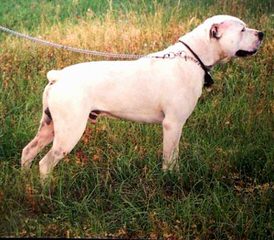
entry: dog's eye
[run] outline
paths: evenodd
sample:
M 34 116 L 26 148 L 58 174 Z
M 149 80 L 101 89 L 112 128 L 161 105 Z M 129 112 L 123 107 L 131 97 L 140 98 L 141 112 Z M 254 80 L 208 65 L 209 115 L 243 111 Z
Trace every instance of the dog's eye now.
M 240 31 L 243 32 L 246 30 L 245 27 Z

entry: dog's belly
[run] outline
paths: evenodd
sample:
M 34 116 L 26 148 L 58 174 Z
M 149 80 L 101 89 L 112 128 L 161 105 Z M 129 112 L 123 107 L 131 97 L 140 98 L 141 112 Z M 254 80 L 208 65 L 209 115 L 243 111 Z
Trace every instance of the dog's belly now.
M 164 116 L 163 112 L 145 112 L 129 112 L 125 111 L 121 112 L 117 111 L 109 111 L 109 112 L 102 110 L 96 110 L 91 112 L 90 117 L 94 122 L 98 116 L 105 116 L 113 118 L 123 119 L 132 121 L 148 123 L 160 123 L 163 121 L 164 117 Z

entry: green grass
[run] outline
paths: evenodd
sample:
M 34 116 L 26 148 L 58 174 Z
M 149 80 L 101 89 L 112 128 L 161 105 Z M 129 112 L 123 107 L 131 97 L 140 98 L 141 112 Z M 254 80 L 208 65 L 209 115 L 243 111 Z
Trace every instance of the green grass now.
M 215 68 L 213 72 L 215 83 L 212 92 L 204 91 L 194 112 L 185 125 L 180 145 L 180 174 L 165 174 L 161 172 L 162 140 L 161 126 L 106 119 L 100 119 L 96 126 L 89 124 L 85 135 L 72 152 L 54 170 L 49 187 L 41 188 L 38 172 L 38 162 L 48 149 L 39 154 L 29 172 L 21 172 L 19 162 L 22 148 L 35 136 L 41 114 L 41 96 L 47 81 L 45 77 L 48 70 L 83 61 L 99 59 L 47 48 L 0 33 L 0 204 L 0 236 L 112 237 L 129 237 L 199 239 L 270 239 L 274 238 L 273 204 L 274 200 L 273 189 L 274 167 L 273 114 L 274 110 L 273 95 L 273 3 L 269 0 L 175 1 L 168 0 L 116 1 L 45 1 L 2 0 L 0 7 L 0 24 L 5 26 L 53 41 L 79 47 L 114 52 L 147 53 L 164 48 L 209 16 L 222 13 L 238 16 L 251 26 L 262 30 L 267 34 L 264 44 L 256 56 L 245 59 L 238 59 Z

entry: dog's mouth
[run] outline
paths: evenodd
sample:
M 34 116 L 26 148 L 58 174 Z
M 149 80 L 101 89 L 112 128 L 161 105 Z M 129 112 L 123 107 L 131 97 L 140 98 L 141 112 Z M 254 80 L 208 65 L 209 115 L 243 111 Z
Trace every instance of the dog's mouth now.
M 257 50 L 251 51 L 242 50 L 238 50 L 235 55 L 238 57 L 245 57 L 253 55 L 257 52 Z

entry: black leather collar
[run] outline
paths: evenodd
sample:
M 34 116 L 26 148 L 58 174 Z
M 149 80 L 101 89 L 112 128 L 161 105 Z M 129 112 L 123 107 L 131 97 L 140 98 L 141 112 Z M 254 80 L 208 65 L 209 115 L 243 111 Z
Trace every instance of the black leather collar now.
M 204 64 L 198 56 L 187 44 L 180 40 L 178 41 L 183 44 L 193 55 L 197 60 L 199 63 L 201 67 L 204 71 L 205 72 L 204 81 L 204 86 L 206 87 L 210 87 L 214 82 L 209 72 L 210 71 L 210 67 L 205 66 Z

